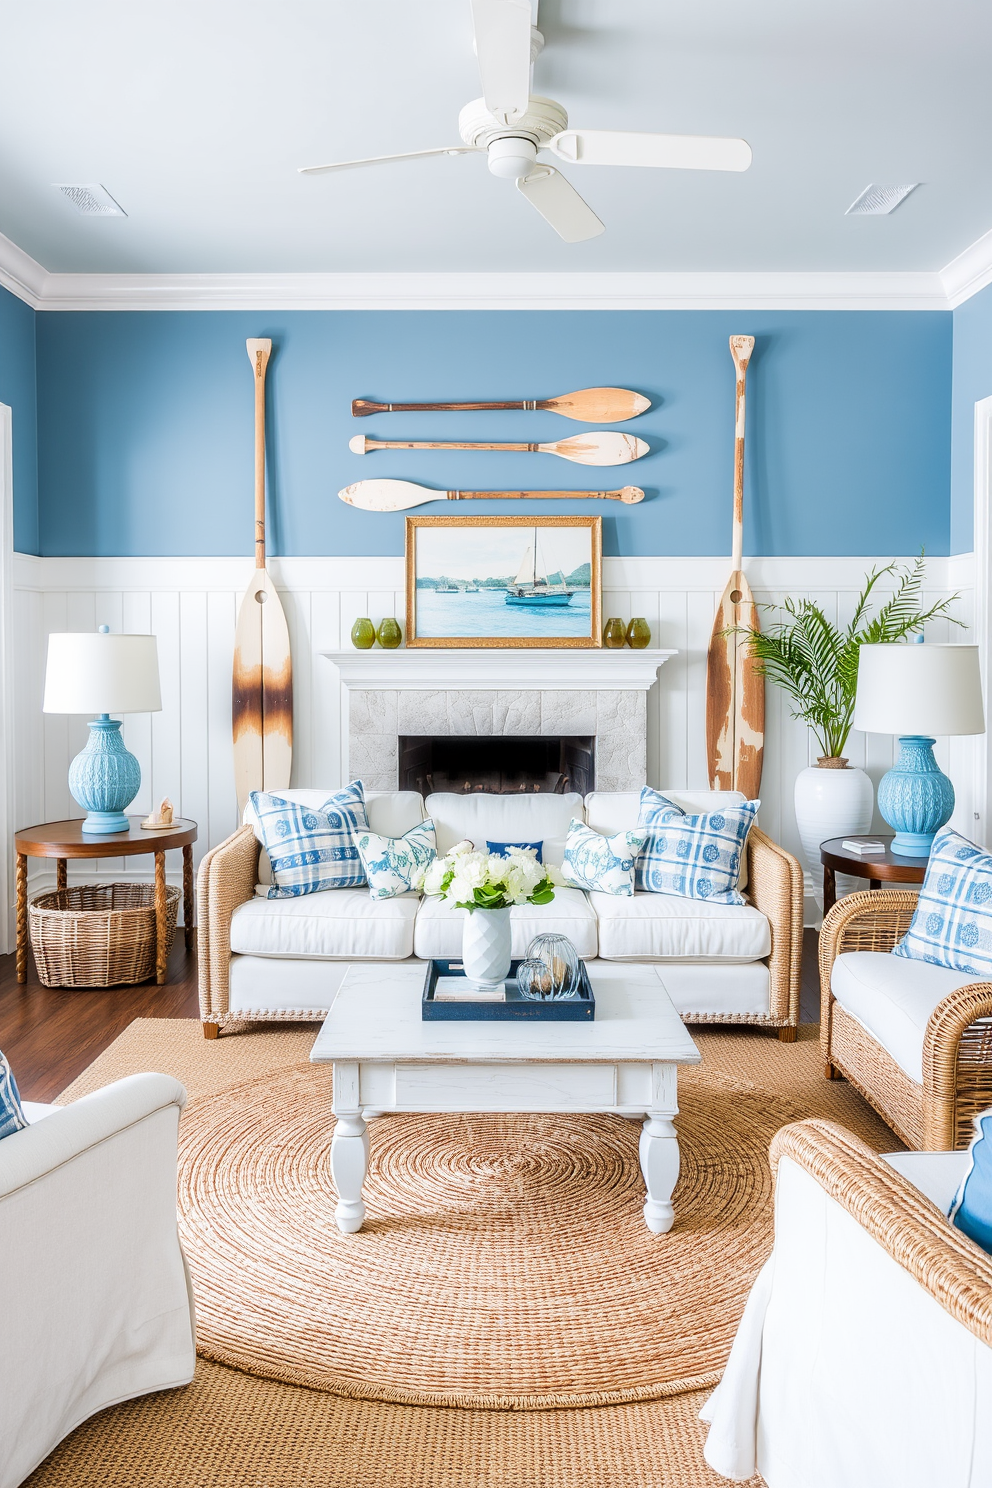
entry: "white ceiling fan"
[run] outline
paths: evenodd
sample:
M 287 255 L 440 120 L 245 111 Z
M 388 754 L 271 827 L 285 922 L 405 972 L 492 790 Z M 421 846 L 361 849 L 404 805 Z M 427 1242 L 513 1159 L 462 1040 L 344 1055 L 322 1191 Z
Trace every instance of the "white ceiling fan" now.
M 364 166 L 443 155 L 487 152 L 490 173 L 516 182 L 517 188 L 566 242 L 578 242 L 603 233 L 604 225 L 565 177 L 551 165 L 538 161 L 538 151 L 546 151 L 568 164 L 659 167 L 680 169 L 745 171 L 752 161 L 750 146 L 742 139 L 632 132 L 569 129 L 566 110 L 556 101 L 530 94 L 531 66 L 545 44 L 542 35 L 531 23 L 531 0 L 471 0 L 475 38 L 484 96 L 465 105 L 458 118 L 463 144 L 300 168 L 301 174 L 314 175 Z

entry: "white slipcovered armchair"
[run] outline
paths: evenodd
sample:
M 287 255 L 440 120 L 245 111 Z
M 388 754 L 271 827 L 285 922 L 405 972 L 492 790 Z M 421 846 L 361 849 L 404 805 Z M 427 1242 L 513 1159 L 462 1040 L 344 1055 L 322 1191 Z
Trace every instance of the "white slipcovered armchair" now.
M 118 1401 L 190 1382 L 195 1364 L 193 1298 L 176 1227 L 176 1162 L 178 1119 L 187 1095 L 178 1081 L 161 1074 L 139 1074 L 119 1081 L 64 1107 L 24 1104 L 30 1126 L 0 1141 L 0 1250 L 4 1367 L 0 1395 L 0 1488 L 16 1488 L 68 1433 L 92 1414 Z
M 992 1481 L 992 1259 L 945 1219 L 968 1159 L 966 1152 L 878 1155 L 842 1128 L 812 1120 L 782 1129 L 771 1146 L 777 1164 L 774 1251 L 752 1288 L 723 1379 L 702 1413 L 711 1426 L 704 1453 L 712 1468 L 733 1481 L 745 1480 L 758 1470 L 770 1488 L 978 1488 Z

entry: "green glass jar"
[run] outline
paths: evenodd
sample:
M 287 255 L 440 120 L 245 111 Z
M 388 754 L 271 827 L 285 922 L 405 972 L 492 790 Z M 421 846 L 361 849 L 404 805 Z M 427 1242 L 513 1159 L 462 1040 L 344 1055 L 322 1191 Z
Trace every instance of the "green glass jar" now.
M 401 628 L 395 617 L 385 617 L 380 623 L 377 634 L 377 638 L 380 646 L 385 649 L 394 649 L 399 646 L 402 638 Z
M 370 618 L 365 617 L 356 619 L 351 630 L 351 639 L 354 646 L 359 649 L 369 649 L 374 645 L 376 638 L 376 631 Z
M 612 617 L 607 620 L 603 634 L 603 643 L 606 648 L 615 649 L 622 648 L 625 643 L 626 634 L 623 620 L 617 617 Z
M 651 632 L 648 623 L 644 617 L 636 617 L 631 619 L 627 628 L 626 635 L 627 644 L 634 649 L 643 649 L 649 645 L 651 638 Z

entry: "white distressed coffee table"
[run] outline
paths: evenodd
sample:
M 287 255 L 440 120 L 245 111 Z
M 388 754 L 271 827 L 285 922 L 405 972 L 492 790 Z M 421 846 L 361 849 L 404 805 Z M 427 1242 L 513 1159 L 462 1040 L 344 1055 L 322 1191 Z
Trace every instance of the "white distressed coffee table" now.
M 421 997 L 426 967 L 421 961 L 349 967 L 311 1052 L 311 1061 L 333 1064 L 333 1111 L 336 1119 L 331 1148 L 331 1169 L 339 1200 L 334 1215 L 340 1231 L 359 1231 L 366 1215 L 362 1194 L 368 1163 L 368 1119 L 392 1112 L 581 1112 L 644 1116 L 640 1145 L 640 1163 L 647 1191 L 643 1218 L 655 1235 L 670 1230 L 674 1219 L 671 1197 L 680 1171 L 676 1128 L 678 1065 L 699 1063 L 702 1056 L 681 1021 L 655 967 L 596 962 L 587 963 L 597 1002 L 594 1022 L 423 1022 Z

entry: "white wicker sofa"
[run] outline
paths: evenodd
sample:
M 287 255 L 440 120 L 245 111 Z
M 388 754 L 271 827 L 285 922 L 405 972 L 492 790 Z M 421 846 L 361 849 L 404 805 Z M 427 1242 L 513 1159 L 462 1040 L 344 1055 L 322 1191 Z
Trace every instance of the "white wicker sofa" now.
M 257 896 L 255 884 L 269 880 L 249 806 L 243 827 L 203 857 L 198 876 L 199 970 L 201 1016 L 206 1038 L 216 1037 L 222 1027 L 251 1021 L 323 1019 L 349 963 L 459 956 L 463 912 L 413 894 L 373 902 L 366 887 L 272 900 Z M 755 827 L 748 840 L 744 907 L 710 905 L 673 896 L 637 893 L 626 899 L 564 887 L 547 907 L 519 906 L 512 909 L 513 955 L 522 957 L 532 936 L 547 929 L 566 933 L 584 958 L 663 964 L 665 985 L 685 1021 L 750 1024 L 776 1028 L 784 1041 L 794 1039 L 798 1020 L 803 894 L 800 864 Z M 569 821 L 577 816 L 602 833 L 614 833 L 637 822 L 639 792 L 517 796 L 435 794 L 424 800 L 418 793 L 368 792 L 368 819 L 373 832 L 398 837 L 428 815 L 435 824 L 439 854 L 461 841 L 543 841 L 545 862 L 561 864 Z M 744 799 L 735 793 L 666 791 L 684 809 L 697 811 Z M 332 791 L 293 789 L 279 794 L 306 804 L 321 805 Z

